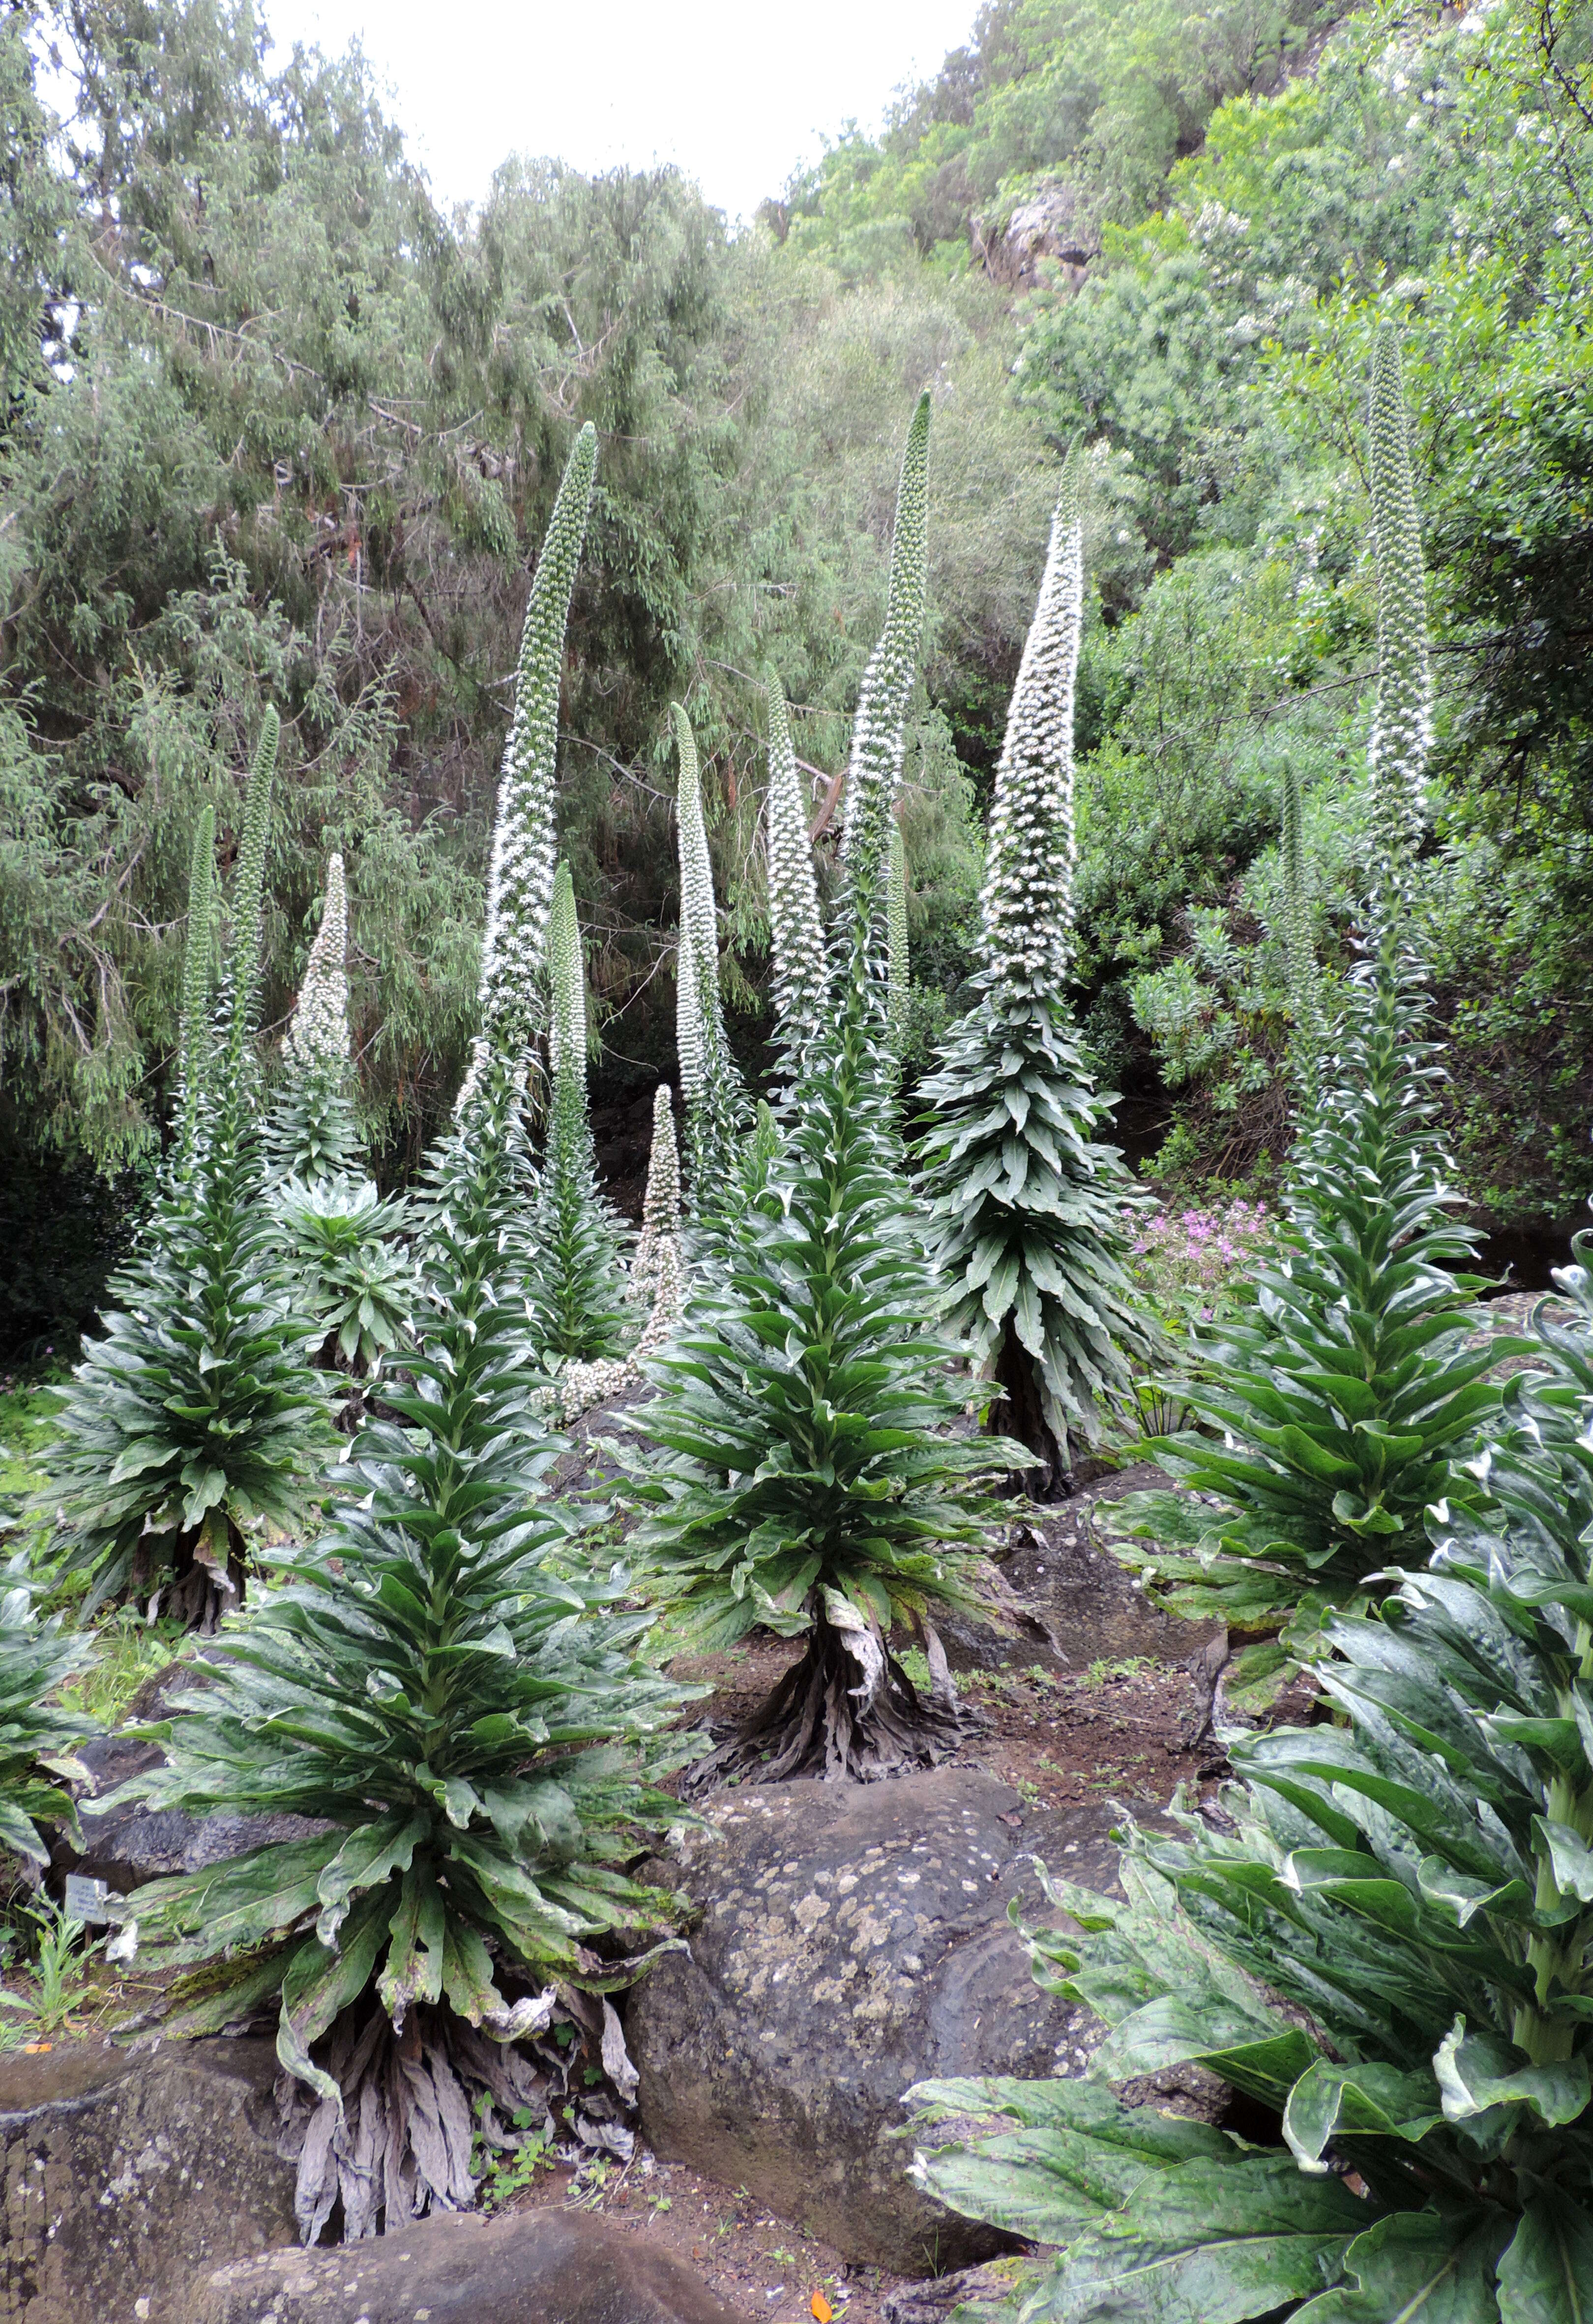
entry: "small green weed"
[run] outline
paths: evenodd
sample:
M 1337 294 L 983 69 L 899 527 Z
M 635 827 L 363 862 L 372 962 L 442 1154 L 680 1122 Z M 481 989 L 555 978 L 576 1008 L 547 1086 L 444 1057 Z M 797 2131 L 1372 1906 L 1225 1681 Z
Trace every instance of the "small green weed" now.
M 1098 1659 L 1089 1665 L 1084 1675 L 1083 1683 L 1091 1688 L 1099 1688 L 1113 1680 L 1135 1678 L 1150 1666 L 1150 1658 L 1143 1655 L 1133 1655 L 1114 1660 Z
M 479 2193 L 480 2207 L 486 2212 L 498 2209 L 531 2184 L 539 2167 L 551 2161 L 546 2153 L 551 2142 L 546 2122 L 533 2129 L 533 2116 L 530 2109 L 517 2108 L 512 2118 L 514 2129 L 520 2134 L 520 2144 L 509 2153 L 495 2153 L 486 2158 Z
M 84 1973 L 96 1947 L 92 1944 L 79 1950 L 85 1925 L 67 1914 L 64 1908 L 48 1900 L 23 1907 L 23 1920 L 33 1924 L 32 1957 L 28 1968 L 31 1988 L 26 1994 L 0 1989 L 0 2005 L 18 2014 L 8 2031 L 45 2035 L 58 2031 L 96 1990 L 93 1980 Z

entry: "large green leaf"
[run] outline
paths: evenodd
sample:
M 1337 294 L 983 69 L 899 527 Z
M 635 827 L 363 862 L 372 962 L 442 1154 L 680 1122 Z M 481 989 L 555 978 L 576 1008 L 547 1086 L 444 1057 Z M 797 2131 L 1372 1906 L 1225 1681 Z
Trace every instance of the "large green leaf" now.
M 1483 2211 L 1479 2218 L 1425 2209 L 1394 2214 L 1357 2238 L 1344 2255 L 1345 2287 L 1324 2293 L 1296 2311 L 1292 2324 L 1499 2324 L 1500 2312 L 1494 2288 L 1496 2262 L 1512 2227 L 1505 2215 Z
M 1558 2188 L 1542 2192 L 1527 2204 L 1520 2227 L 1498 2263 L 1498 2304 L 1501 2324 L 1593 2324 L 1593 2211 L 1588 2207 L 1584 2181 L 1583 2189 Z
M 1348 2246 L 1367 2227 L 1366 2207 L 1335 2180 L 1307 2177 L 1287 2158 L 1243 2154 L 1222 2163 L 1197 2160 L 1145 2178 L 1119 2211 L 1074 2238 L 1063 2255 L 1049 2301 L 1053 2324 L 1079 2324 L 1110 2315 L 1140 2319 L 1140 2324 L 1245 2324 L 1335 2282 Z

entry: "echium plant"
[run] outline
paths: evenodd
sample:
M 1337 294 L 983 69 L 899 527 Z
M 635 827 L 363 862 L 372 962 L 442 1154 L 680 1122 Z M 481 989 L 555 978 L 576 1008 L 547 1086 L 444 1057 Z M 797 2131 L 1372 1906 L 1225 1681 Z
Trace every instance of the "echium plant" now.
M 1019 2307 L 1033 2324 L 1154 2314 L 1162 2324 L 1288 2319 L 1305 2324 L 1578 2324 L 1593 2292 L 1593 1290 L 1581 1237 L 1579 1266 L 1559 1278 L 1578 1309 L 1572 1328 L 1536 1323 L 1547 1371 L 1518 1374 L 1480 1468 L 1491 1501 L 1486 1512 L 1439 1504 L 1429 1521 L 1436 1552 L 1426 1569 L 1396 1571 L 1382 1607 L 1326 1626 L 1314 1663 L 1335 1722 L 1227 1738 L 1236 1781 L 1223 1793 L 1221 1829 L 1181 1812 L 1181 1838 L 1132 1829 L 1122 1868 L 1125 1904 L 1048 1883 L 1079 1933 L 1031 1932 L 1040 1981 L 1097 2011 L 1111 2030 L 1085 2081 L 926 2084 L 913 2095 L 931 2114 L 1005 2117 L 996 2136 L 921 2158 L 922 2177 L 950 2205 L 1057 2248 Z M 1109 2085 L 1193 2062 L 1218 2075 L 1248 2101 L 1243 2135 L 1121 2103 Z
M 983 964 L 973 1005 L 940 1045 L 939 1071 L 919 1087 L 925 1115 L 917 1150 L 931 1214 L 931 1251 L 949 1288 L 949 1315 L 1001 1390 L 990 1417 L 1029 1447 L 1038 1492 L 1066 1489 L 1076 1441 L 1096 1442 L 1107 1408 L 1129 1389 L 1132 1362 L 1149 1354 L 1153 1334 L 1126 1269 L 1128 1227 L 1136 1195 L 1118 1151 L 1098 1139 L 1112 1101 L 1098 1092 L 1065 997 L 1072 954 L 1074 832 L 1073 701 L 1083 617 L 1083 546 L 1076 455 L 1065 466 L 1044 576 L 1011 704 L 991 813 L 987 873 L 981 898 Z
M 223 1635 L 214 1686 L 182 1702 L 170 1729 L 168 1765 L 136 1784 L 143 1795 L 185 1812 L 302 1815 L 312 1832 L 139 1891 L 137 1940 L 158 1966 L 214 1964 L 168 1992 L 173 2031 L 214 2030 L 274 2002 L 282 2064 L 306 2089 L 296 2205 L 304 2238 L 313 2242 L 339 2199 L 349 2239 L 471 2200 L 473 2140 L 514 2146 L 515 2112 L 547 2132 L 562 2083 L 517 2045 L 545 2034 L 562 1994 L 627 1981 L 627 1965 L 593 1950 L 594 1939 L 644 1935 L 670 1908 L 627 1868 L 679 1808 L 657 1785 L 695 1748 L 692 1737 L 662 1733 L 688 1697 L 644 1659 L 645 1616 L 620 1609 L 629 1585 L 607 1563 L 569 1554 L 567 1522 L 540 1497 L 553 1446 L 542 1432 L 540 1380 L 530 1360 L 512 1190 L 527 1165 L 514 1106 L 485 1107 L 483 1136 L 456 1126 L 433 1159 L 421 1329 L 383 1416 L 355 1441 L 335 1520 L 313 1545 L 278 1554 L 282 1580 L 252 1619 Z
M 1345 1604 L 1421 1547 L 1424 1508 L 1443 1495 L 1465 1504 L 1479 1490 L 1456 1464 L 1500 1393 L 1486 1378 L 1513 1343 L 1487 1337 L 1474 1304 L 1483 1278 L 1464 1271 L 1477 1238 L 1454 1214 L 1459 1204 L 1439 1122 L 1442 1068 L 1422 967 L 1411 950 L 1406 922 L 1408 875 L 1428 735 L 1423 593 L 1408 459 L 1388 448 L 1403 411 L 1390 410 L 1398 382 L 1397 351 L 1380 340 L 1374 394 L 1374 538 L 1378 552 L 1384 662 L 1378 690 L 1376 784 L 1384 801 L 1366 955 L 1350 973 L 1333 1038 L 1316 1068 L 1316 1102 L 1292 1153 L 1282 1255 L 1255 1276 L 1256 1309 L 1216 1331 L 1179 1393 L 1203 1425 L 1156 1443 L 1157 1460 L 1199 1499 L 1135 1496 L 1113 1509 L 1113 1522 L 1149 1546 L 1125 1554 L 1172 1590 L 1174 1607 L 1265 1630 L 1299 1609 L 1293 1629 L 1308 1627 L 1324 1600 Z M 1244 1678 L 1261 1678 L 1283 1660 L 1279 1648 L 1251 1649 Z M 1384 572 L 1389 558 L 1413 563 L 1414 571 Z
M 274 1169 L 310 1186 L 349 1171 L 360 1156 L 360 1145 L 352 1101 L 352 1070 L 347 969 L 347 909 L 343 858 L 335 852 L 329 858 L 322 914 L 282 1049 L 282 1084 L 267 1131 L 268 1148 Z
M 886 930 L 887 1025 L 891 1053 L 899 1061 L 907 1032 L 911 988 L 907 880 L 905 846 L 900 823 L 894 817 L 890 827 L 887 872 Z
M 654 1093 L 652 1138 L 641 1226 L 630 1269 L 632 1299 L 637 1304 L 653 1306 L 667 1244 L 673 1248 L 679 1274 L 679 1242 L 681 1224 L 680 1155 L 675 1132 L 672 1093 L 669 1084 L 661 1081 Z
M 414 1300 L 414 1273 L 399 1242 L 407 1211 L 403 1199 L 383 1201 L 375 1184 L 354 1167 L 361 1147 L 354 1115 L 346 963 L 347 916 L 342 857 L 335 852 L 329 860 L 324 908 L 283 1047 L 283 1082 L 267 1132 L 267 1147 L 277 1175 L 269 1194 L 298 1279 L 301 1304 L 322 1327 L 320 1361 L 372 1376 L 407 1337 Z
M 215 947 L 214 858 L 215 811 L 207 804 L 197 821 L 191 853 L 184 954 L 183 996 L 180 1034 L 179 1126 L 173 1175 L 180 1185 L 190 1176 L 199 1150 L 211 1052 L 210 994 Z
M 1411 469 L 1408 421 L 1397 328 L 1387 323 L 1379 330 L 1374 351 L 1369 427 L 1373 541 L 1377 574 L 1378 687 L 1368 753 L 1381 877 L 1396 884 L 1421 840 L 1424 816 L 1424 777 L 1433 735 L 1432 698 L 1420 525 Z
M 784 694 L 778 677 L 771 675 L 767 687 L 769 778 L 765 807 L 765 854 L 775 1001 L 780 1038 L 797 1061 L 824 1023 L 829 990 L 824 934 L 810 831 Z
M 89 1344 L 65 1397 L 42 1512 L 60 1518 L 64 1570 L 90 1576 L 88 1607 L 132 1591 L 206 1630 L 242 1597 L 255 1526 L 292 1526 L 306 1510 L 334 1444 L 324 1385 L 304 1359 L 317 1326 L 297 1308 L 297 1286 L 280 1249 L 280 1230 L 264 1197 L 255 1041 L 261 907 L 278 720 L 268 708 L 249 781 L 237 872 L 221 1038 L 205 1072 L 196 1150 L 188 1174 L 162 1185 L 134 1263 L 112 1282 L 103 1338 Z M 209 887 L 199 876 L 192 889 L 203 905 Z
M 586 531 L 597 458 L 596 429 L 588 421 L 575 438 L 551 513 L 527 606 L 517 672 L 514 708 L 502 766 L 490 860 L 479 993 L 481 1023 L 458 1107 L 467 1111 L 484 1084 L 487 1058 L 501 1059 L 512 1079 L 523 1075 L 546 1021 L 543 981 L 548 916 L 551 908 L 556 857 L 553 809 L 560 685 L 569 608 Z
M 729 1212 L 714 1268 L 705 1271 L 674 1334 L 647 1368 L 660 1392 L 634 1420 L 653 1450 L 632 1480 L 646 1515 L 641 1540 L 684 1635 L 726 1646 L 760 1625 L 806 1641 L 805 1651 L 749 1723 L 703 1764 L 708 1770 L 870 1777 L 939 1757 L 959 1738 L 957 1702 L 932 1619 L 937 1606 L 977 1604 L 991 1593 L 991 1571 L 977 1554 L 986 1517 L 986 1481 L 1008 1451 L 959 1432 L 969 1391 L 956 1377 L 962 1351 L 935 1331 L 933 1283 L 913 1237 L 889 1122 L 884 961 L 879 941 L 884 853 L 899 751 L 875 685 L 864 681 L 871 724 L 860 761 L 884 806 L 852 825 L 847 913 L 835 935 L 844 975 L 839 1010 L 806 1046 L 783 1140 Z M 923 435 L 928 408 L 921 405 L 908 449 L 891 578 L 893 717 L 904 715 L 922 613 Z M 919 1627 L 933 1683 L 922 1697 L 888 1642 L 896 1619 Z M 910 637 L 902 627 L 903 605 L 914 606 Z
M 534 1336 L 548 1355 L 588 1360 L 619 1355 L 626 1322 L 620 1224 L 599 1187 L 587 1102 L 588 1016 L 580 934 L 569 865 L 560 863 L 548 926 L 549 966 L 552 997 L 550 1038 L 552 1092 L 547 1146 L 534 1213 L 529 1295 Z
M 889 841 L 904 754 L 906 715 L 917 673 L 925 612 L 927 584 L 927 476 L 931 400 L 927 390 L 919 400 L 908 434 L 899 480 L 884 626 L 862 680 L 855 718 L 847 782 L 840 856 L 847 881 L 847 919 L 850 933 L 850 975 L 855 982 L 866 982 L 870 956 L 884 948 Z
M 719 988 L 718 917 L 711 864 L 702 807 L 700 772 L 694 736 L 685 711 L 678 703 L 671 709 L 679 761 L 677 807 L 681 891 L 678 960 L 678 1048 L 686 1114 L 691 1210 L 699 1218 L 714 1212 L 727 1188 L 746 1111 L 746 1092 L 726 1034 Z

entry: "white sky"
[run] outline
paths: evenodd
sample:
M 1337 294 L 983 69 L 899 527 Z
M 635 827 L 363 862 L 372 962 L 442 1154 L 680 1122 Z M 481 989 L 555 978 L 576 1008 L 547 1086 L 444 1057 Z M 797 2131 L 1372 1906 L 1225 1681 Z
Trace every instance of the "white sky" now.
M 441 204 L 484 198 L 493 170 L 510 153 L 556 156 L 586 171 L 662 161 L 677 162 L 730 217 L 747 217 L 852 116 L 866 129 L 876 129 L 894 89 L 935 72 L 945 52 L 968 40 L 978 0 L 264 0 L 264 14 L 280 49 L 303 39 L 337 53 L 357 36 Z

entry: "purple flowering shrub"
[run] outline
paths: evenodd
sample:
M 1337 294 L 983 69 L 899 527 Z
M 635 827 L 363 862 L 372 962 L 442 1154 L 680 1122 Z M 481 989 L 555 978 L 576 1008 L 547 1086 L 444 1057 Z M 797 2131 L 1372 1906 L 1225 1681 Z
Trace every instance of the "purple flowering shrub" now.
M 1169 1323 L 1210 1322 L 1229 1308 L 1269 1246 L 1274 1229 L 1273 1215 L 1263 1201 L 1234 1196 L 1206 1208 L 1164 1206 L 1140 1218 L 1129 1252 L 1134 1278 L 1148 1292 Z

